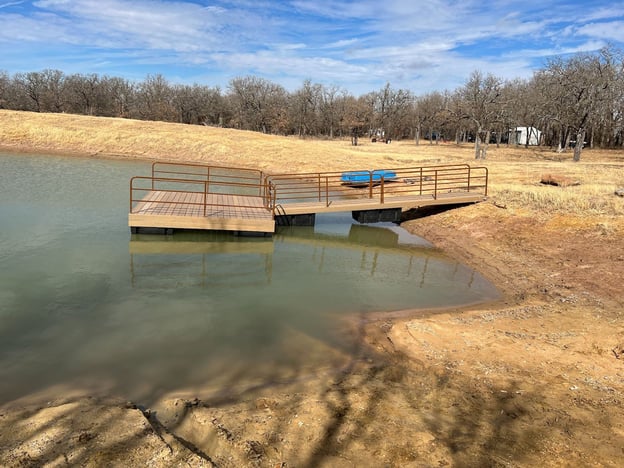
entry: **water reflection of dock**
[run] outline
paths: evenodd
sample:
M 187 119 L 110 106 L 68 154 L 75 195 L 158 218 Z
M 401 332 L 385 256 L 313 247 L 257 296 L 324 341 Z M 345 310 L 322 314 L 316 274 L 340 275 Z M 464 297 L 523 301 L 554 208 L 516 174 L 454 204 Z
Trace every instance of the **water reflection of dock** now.
M 224 254 L 271 254 L 274 250 L 274 244 L 269 241 L 254 242 L 244 241 L 225 241 L 213 242 L 191 241 L 181 241 L 169 239 L 162 240 L 157 237 L 149 240 L 132 238 L 129 244 L 129 254 L 213 254 L 217 253 Z
M 347 277 L 363 277 L 385 279 L 393 277 L 398 281 L 407 280 L 410 287 L 424 288 L 442 277 L 457 283 L 458 287 L 470 289 L 477 275 L 475 271 L 447 257 L 440 251 L 430 247 L 426 241 L 411 236 L 409 244 L 402 243 L 400 232 L 388 227 L 375 227 L 352 224 L 347 227 L 347 232 L 316 232 L 310 227 L 281 228 L 272 240 L 264 238 L 233 238 L 223 233 L 197 233 L 181 232 L 171 236 L 134 235 L 129 245 L 132 286 L 165 288 L 198 286 L 223 287 L 230 290 L 252 286 L 271 285 L 276 273 L 282 282 L 283 277 L 320 274 L 342 281 Z M 292 278 L 293 284 L 305 288 L 305 278 Z M 302 264 L 309 264 L 311 269 L 307 273 Z
M 259 238 L 239 238 L 228 236 L 215 232 L 192 232 L 186 231 L 170 236 L 133 235 L 129 244 L 131 281 L 133 286 L 169 288 L 198 286 L 202 287 L 219 285 L 224 286 L 241 286 L 253 284 L 265 284 L 271 280 L 272 260 L 274 245 L 269 239 Z

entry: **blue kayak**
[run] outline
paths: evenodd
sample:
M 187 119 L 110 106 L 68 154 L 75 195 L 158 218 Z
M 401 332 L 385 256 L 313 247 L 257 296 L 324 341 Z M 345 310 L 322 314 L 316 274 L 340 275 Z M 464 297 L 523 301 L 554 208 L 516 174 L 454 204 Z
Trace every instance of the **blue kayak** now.
M 345 172 L 341 174 L 341 183 L 349 185 L 367 185 L 372 180 L 373 184 L 379 184 L 383 178 L 386 181 L 393 180 L 397 178 L 396 172 L 388 170 L 375 170 L 371 172 L 367 171 L 357 171 Z

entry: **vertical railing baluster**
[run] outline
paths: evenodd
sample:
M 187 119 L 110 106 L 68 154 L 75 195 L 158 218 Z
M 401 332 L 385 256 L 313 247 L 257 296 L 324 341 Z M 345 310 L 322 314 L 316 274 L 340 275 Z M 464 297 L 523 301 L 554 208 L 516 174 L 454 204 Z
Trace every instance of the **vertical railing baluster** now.
M 325 179 L 325 190 L 326 202 L 326 206 L 329 206 L 330 202 L 329 201 L 329 176 L 326 176 Z
M 384 193 L 385 183 L 384 185 L 385 178 L 383 174 L 381 176 L 380 195 L 380 203 L 383 204 L 384 204 Z
M 322 201 L 321 182 L 321 175 L 319 172 L 317 175 L 318 185 L 317 183 L 318 189 L 318 201 L 320 202 Z
M 207 201 L 208 185 L 208 181 L 205 181 L 204 184 L 203 211 L 203 216 L 206 217 L 207 209 Z
M 487 167 L 485 167 L 485 194 L 483 195 L 488 196 L 488 185 L 489 173 Z

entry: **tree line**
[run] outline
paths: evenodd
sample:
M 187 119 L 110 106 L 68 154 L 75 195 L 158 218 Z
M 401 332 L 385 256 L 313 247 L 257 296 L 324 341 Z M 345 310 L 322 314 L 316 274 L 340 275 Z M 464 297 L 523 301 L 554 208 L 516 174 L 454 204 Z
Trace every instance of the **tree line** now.
M 624 60 L 621 52 L 609 47 L 595 53 L 578 54 L 567 58 L 560 57 L 550 60 L 529 79 L 503 80 L 493 75 L 474 71 L 459 89 L 430 92 L 420 95 L 405 89 L 395 89 L 388 83 L 382 88 L 356 97 L 343 88 L 318 84 L 306 79 L 298 90 L 290 92 L 280 85 L 256 76 L 237 77 L 230 81 L 226 90 L 200 84 L 186 85 L 171 83 L 161 75 L 149 75 L 141 82 L 136 83 L 123 78 L 94 74 L 67 74 L 53 69 L 16 74 L 0 71 L 0 108 L 39 112 L 59 112 L 227 127 L 276 134 L 332 138 L 350 136 L 355 145 L 358 137 L 372 137 L 388 142 L 394 139 L 414 139 L 417 145 L 423 137 L 434 145 L 440 141 L 475 142 L 475 158 L 485 158 L 488 144 L 517 144 L 510 136 L 510 130 L 519 127 L 540 129 L 538 143 L 563 151 L 573 146 L 575 160 L 580 159 L 582 147 L 621 148 L 624 144 Z

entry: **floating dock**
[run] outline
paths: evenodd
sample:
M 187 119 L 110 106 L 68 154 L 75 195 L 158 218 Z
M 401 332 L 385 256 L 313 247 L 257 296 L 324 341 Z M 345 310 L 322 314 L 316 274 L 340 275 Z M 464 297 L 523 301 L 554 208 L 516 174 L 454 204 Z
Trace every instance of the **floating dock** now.
M 134 233 L 146 228 L 209 230 L 272 234 L 277 225 L 313 225 L 316 213 L 341 212 L 351 211 L 354 218 L 363 223 L 382 221 L 399 221 L 401 212 L 426 206 L 476 203 L 487 198 L 488 172 L 486 167 L 472 167 L 466 164 L 363 171 L 286 174 L 266 174 L 260 171 L 241 168 L 188 164 L 155 162 L 152 166 L 152 175 L 133 177 L 130 182 L 130 208 L 128 223 Z M 357 174 L 357 183 L 352 185 L 350 174 Z

